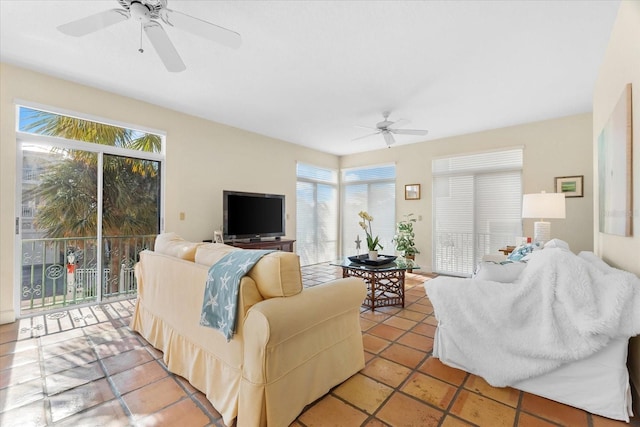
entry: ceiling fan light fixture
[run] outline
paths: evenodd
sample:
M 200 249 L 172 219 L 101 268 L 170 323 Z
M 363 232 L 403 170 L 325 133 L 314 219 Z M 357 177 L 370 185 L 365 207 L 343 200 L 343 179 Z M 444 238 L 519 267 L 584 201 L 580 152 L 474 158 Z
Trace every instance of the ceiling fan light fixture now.
M 131 17 L 139 21 L 144 24 L 144 23 L 148 23 L 151 19 L 151 12 L 149 8 L 145 5 L 137 1 L 131 3 L 129 10 L 130 10 Z

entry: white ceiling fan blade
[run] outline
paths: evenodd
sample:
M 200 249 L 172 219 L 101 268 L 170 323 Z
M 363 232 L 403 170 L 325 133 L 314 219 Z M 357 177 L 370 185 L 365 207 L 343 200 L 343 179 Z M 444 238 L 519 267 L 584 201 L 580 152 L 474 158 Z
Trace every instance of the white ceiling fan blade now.
M 399 119 L 388 126 L 389 129 L 396 128 L 401 125 L 404 124 L 408 123 L 408 121 L 409 120 L 400 118 L 401 119 Z
M 377 128 L 368 126 L 354 125 L 354 127 L 363 129 L 374 130 L 378 130 Z
M 392 137 L 394 136 L 388 131 L 386 131 L 381 133 L 383 134 L 386 144 L 389 146 L 395 144 L 396 140 Z
M 80 37 L 129 19 L 129 13 L 122 9 L 112 9 L 89 16 L 61 25 L 56 28 L 63 33 L 70 36 Z
M 352 141 L 354 141 L 370 137 L 371 136 L 379 134 L 381 132 L 376 132 L 372 133 L 362 136 L 352 139 Z
M 166 8 L 161 11 L 161 18 L 167 24 L 185 31 L 227 46 L 233 48 L 239 48 L 242 42 L 240 34 L 233 31 L 194 17 L 175 11 Z
M 428 134 L 428 130 L 424 130 L 406 129 L 390 129 L 390 132 L 397 134 L 414 135 L 424 135 Z
M 185 71 L 186 67 L 173 44 L 160 24 L 154 21 L 150 21 L 143 26 L 145 32 L 149 40 L 158 54 L 168 71 L 173 72 Z

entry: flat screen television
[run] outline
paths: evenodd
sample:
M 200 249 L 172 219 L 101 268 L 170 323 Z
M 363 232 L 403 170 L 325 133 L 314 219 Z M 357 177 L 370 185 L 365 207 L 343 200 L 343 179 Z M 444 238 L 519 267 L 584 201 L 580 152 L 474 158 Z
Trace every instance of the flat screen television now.
M 285 236 L 285 195 L 254 193 L 223 190 L 223 228 L 224 238 L 229 240 L 238 239 L 244 239 L 259 240 L 264 238 Z

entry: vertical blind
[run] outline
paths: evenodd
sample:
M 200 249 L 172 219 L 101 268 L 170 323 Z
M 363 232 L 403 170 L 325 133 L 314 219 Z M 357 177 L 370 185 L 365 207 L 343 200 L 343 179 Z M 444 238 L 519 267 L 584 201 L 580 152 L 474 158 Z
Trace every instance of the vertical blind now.
M 297 163 L 297 190 L 296 219 L 297 223 L 296 238 L 296 251 L 300 258 L 301 265 L 310 265 L 338 259 L 338 175 L 337 171 L 301 163 Z
M 433 181 L 433 210 L 434 214 L 433 265 L 434 272 L 463 276 L 471 275 L 476 265 L 485 254 L 498 254 L 498 249 L 508 244 L 513 244 L 518 236 L 522 235 L 521 207 L 522 193 L 522 173 L 523 151 L 519 148 L 508 150 L 472 154 L 436 159 L 432 161 Z
M 367 249 L 366 242 L 366 233 L 358 224 L 362 220 L 358 215 L 362 210 L 367 212 L 375 219 L 371 222 L 373 237 L 378 236 L 383 247 L 380 253 L 391 254 L 395 253 L 392 241 L 395 230 L 395 218 L 396 168 L 394 164 L 360 168 L 342 169 L 342 252 L 344 256 L 354 255 L 358 252 L 355 241 L 358 237 L 361 242 L 359 253 L 366 253 Z

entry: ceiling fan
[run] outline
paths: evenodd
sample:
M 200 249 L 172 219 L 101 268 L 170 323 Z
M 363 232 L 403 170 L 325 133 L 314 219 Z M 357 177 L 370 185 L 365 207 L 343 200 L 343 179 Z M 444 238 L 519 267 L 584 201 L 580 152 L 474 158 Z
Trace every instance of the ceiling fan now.
M 387 147 L 392 145 L 396 142 L 393 135 L 426 135 L 429 130 L 405 129 L 398 129 L 399 124 L 407 121 L 403 119 L 400 119 L 394 122 L 388 119 L 390 112 L 386 111 L 382 113 L 384 120 L 377 123 L 375 128 L 362 126 L 356 126 L 360 128 L 371 129 L 375 130 L 375 132 L 353 139 L 353 141 L 369 137 L 370 136 L 380 134 L 384 137 Z
M 158 54 L 168 71 L 173 72 L 185 71 L 186 67 L 176 49 L 158 20 L 160 19 L 166 25 L 184 30 L 196 35 L 233 48 L 238 48 L 241 43 L 241 36 L 235 32 L 200 19 L 167 8 L 167 0 L 117 0 L 122 7 L 108 10 L 58 26 L 58 30 L 67 35 L 78 37 L 86 35 L 107 27 L 132 18 L 140 22 L 141 28 Z M 138 51 L 143 52 L 142 47 Z

